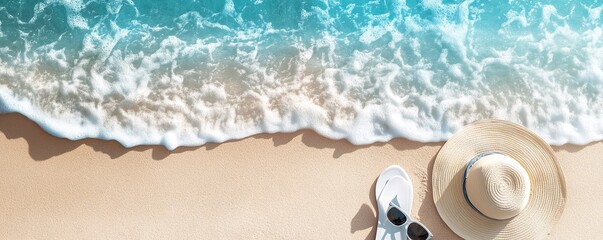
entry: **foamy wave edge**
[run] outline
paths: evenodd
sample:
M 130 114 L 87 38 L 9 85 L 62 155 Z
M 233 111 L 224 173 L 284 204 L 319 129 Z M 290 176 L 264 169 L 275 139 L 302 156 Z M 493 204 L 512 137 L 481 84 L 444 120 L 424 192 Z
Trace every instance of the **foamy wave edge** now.
M 154 134 L 133 134 L 129 132 L 121 132 L 109 129 L 105 129 L 101 126 L 79 125 L 52 118 L 42 111 L 37 110 L 27 99 L 15 99 L 8 89 L 0 86 L 0 113 L 18 112 L 36 123 L 49 134 L 61 138 L 65 138 L 73 141 L 82 139 L 91 138 L 106 140 L 115 140 L 125 147 L 129 148 L 141 145 L 162 145 L 171 151 L 179 147 L 190 147 L 201 146 L 207 143 L 220 143 L 232 140 L 237 140 L 263 133 L 273 134 L 294 132 L 306 129 L 311 130 L 328 139 L 337 140 L 345 139 L 355 145 L 366 145 L 378 142 L 387 142 L 394 138 L 400 137 L 413 141 L 425 143 L 446 141 L 463 126 L 461 125 L 443 130 L 423 129 L 419 128 L 420 123 L 411 123 L 412 127 L 395 124 L 393 131 L 384 132 L 379 135 L 366 133 L 375 130 L 369 122 L 356 121 L 355 131 L 351 130 L 343 132 L 334 130 L 332 126 L 319 122 L 308 122 L 308 119 L 303 119 L 296 124 L 288 125 L 279 129 L 272 127 L 263 127 L 259 126 L 234 133 L 213 134 L 212 137 L 180 138 L 172 133 L 160 135 Z M 544 129 L 527 127 L 539 135 L 547 142 L 552 145 L 558 146 L 566 144 L 583 145 L 603 140 L 603 119 L 597 119 L 591 116 L 586 116 L 580 125 L 589 122 L 593 124 L 591 129 L 579 128 L 568 123 L 551 125 Z M 497 119 L 508 120 L 523 125 L 522 123 L 501 117 Z M 365 115 L 364 120 L 374 117 Z

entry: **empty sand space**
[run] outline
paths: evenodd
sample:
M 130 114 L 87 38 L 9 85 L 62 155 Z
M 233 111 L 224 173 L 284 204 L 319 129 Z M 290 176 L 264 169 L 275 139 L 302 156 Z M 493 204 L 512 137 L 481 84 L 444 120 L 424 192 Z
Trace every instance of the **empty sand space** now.
M 433 161 L 443 143 L 420 143 L 401 139 L 365 146 L 356 146 L 344 141 L 329 140 L 310 131 L 282 134 L 263 134 L 241 140 L 190 148 L 180 148 L 170 153 L 162 146 L 143 146 L 127 149 L 115 142 L 92 139 L 73 141 L 53 137 L 21 114 L 0 114 L 0 239 L 328 239 L 374 239 L 376 220 L 374 186 L 379 173 L 389 165 L 398 164 L 408 171 L 414 186 L 414 203 L 411 215 L 429 227 L 437 239 L 453 239 L 458 237 L 441 221 L 433 203 L 430 178 Z M 574 239 L 584 237 L 603 236 L 603 203 L 603 143 L 598 142 L 583 146 L 566 145 L 554 148 L 565 173 L 568 199 L 562 218 L 550 234 L 550 239 Z

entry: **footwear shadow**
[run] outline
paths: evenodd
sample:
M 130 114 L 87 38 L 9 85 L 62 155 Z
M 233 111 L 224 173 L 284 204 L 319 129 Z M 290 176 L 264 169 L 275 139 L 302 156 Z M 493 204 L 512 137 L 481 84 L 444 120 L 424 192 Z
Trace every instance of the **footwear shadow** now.
M 371 186 L 369 192 L 369 196 L 372 207 L 365 203 L 360 206 L 360 208 L 356 214 L 353 218 L 351 222 L 351 228 L 350 232 L 353 234 L 358 231 L 370 228 L 372 229 L 366 237 L 365 240 L 375 239 L 377 227 L 377 213 L 372 209 L 377 209 L 377 205 L 375 195 L 375 190 L 377 181 L 377 177 L 373 182 Z

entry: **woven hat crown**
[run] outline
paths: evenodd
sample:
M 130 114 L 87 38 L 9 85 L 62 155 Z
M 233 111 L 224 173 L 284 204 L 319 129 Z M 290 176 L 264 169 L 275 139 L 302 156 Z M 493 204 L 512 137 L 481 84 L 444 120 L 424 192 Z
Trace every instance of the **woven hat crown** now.
M 502 220 L 511 218 L 517 215 L 527 206 L 530 192 L 530 180 L 528 175 L 524 168 L 515 160 L 505 155 L 496 153 L 484 156 L 478 159 L 469 167 L 465 185 L 468 200 L 477 211 L 486 216 L 493 219 Z

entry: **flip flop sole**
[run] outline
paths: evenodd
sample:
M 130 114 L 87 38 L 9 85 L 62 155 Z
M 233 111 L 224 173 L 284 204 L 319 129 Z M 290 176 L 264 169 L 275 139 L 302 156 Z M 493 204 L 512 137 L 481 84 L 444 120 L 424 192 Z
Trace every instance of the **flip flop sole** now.
M 378 211 L 378 222 L 376 234 L 376 240 L 406 239 L 405 230 L 390 223 L 386 216 L 386 212 L 389 207 L 390 202 L 398 206 L 410 216 L 410 210 L 412 209 L 413 193 L 412 183 L 400 175 L 392 177 L 386 182 L 380 197 L 377 199 Z
M 376 199 L 378 199 L 381 193 L 381 192 L 384 188 L 387 181 L 392 177 L 396 176 L 400 176 L 410 182 L 410 179 L 408 175 L 404 169 L 397 165 L 392 165 L 382 171 L 377 181 L 375 188 L 375 193 Z

